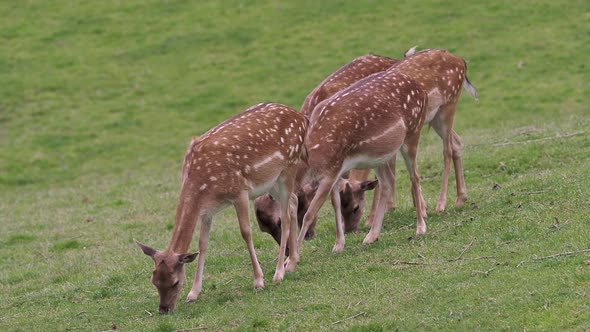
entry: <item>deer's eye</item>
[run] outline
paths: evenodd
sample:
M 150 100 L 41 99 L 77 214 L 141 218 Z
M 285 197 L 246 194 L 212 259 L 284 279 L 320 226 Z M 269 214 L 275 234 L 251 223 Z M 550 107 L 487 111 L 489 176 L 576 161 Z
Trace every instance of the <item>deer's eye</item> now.
M 354 207 L 353 212 L 356 213 L 359 211 L 359 206 L 358 205 Z
M 172 286 L 172 288 L 176 288 L 179 284 L 180 280 L 177 280 Z

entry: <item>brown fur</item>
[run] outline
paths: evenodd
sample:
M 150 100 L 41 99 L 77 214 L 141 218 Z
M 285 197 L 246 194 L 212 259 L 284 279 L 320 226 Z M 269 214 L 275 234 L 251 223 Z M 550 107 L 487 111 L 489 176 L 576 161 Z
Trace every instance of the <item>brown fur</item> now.
M 327 77 L 307 96 L 301 108 L 301 113 L 305 115 L 311 119 L 314 110 L 321 102 L 358 81 L 371 75 L 385 70 L 400 61 L 398 60 L 372 54 L 368 54 L 356 58 Z M 352 177 L 355 177 L 355 172 L 360 172 L 356 177 L 361 181 L 350 183 L 352 190 L 341 196 L 343 200 L 342 204 L 343 208 L 342 213 L 346 231 L 351 232 L 356 231 L 361 216 L 364 210 L 365 200 L 365 192 L 374 188 L 374 185 L 368 185 L 368 173 L 363 170 L 352 170 Z M 255 199 L 255 209 L 259 228 L 264 232 L 271 234 L 276 241 L 280 241 L 279 227 L 280 223 L 279 205 L 272 200 L 267 194 Z M 315 191 L 310 195 L 309 187 L 307 193 L 300 189 L 297 194 L 299 198 L 297 210 L 297 216 L 300 228 L 303 218 Z M 313 237 L 317 220 L 316 216 L 305 235 L 305 240 Z M 301 176 L 305 171 L 305 167 L 298 172 Z M 367 174 L 360 177 L 359 174 Z
M 284 221 L 276 271 L 273 280 L 278 283 L 283 279 L 285 268 L 285 252 L 287 239 L 292 248 L 296 247 L 295 235 L 297 230 L 288 213 L 288 202 L 294 190 L 295 172 L 304 148 L 303 141 L 307 128 L 307 122 L 302 114 L 284 105 L 271 103 L 264 103 L 252 107 L 217 126 L 201 136 L 192 140 L 184 159 L 181 191 L 171 240 L 166 250 L 159 251 L 138 243 L 141 249 L 155 261 L 155 268 L 152 280 L 160 296 L 160 313 L 166 313 L 173 310 L 184 279 L 184 265 L 196 258 L 198 254 L 187 254 L 196 225 L 200 223 L 198 266 L 192 288 L 186 302 L 195 301 L 201 290 L 208 235 L 213 215 L 227 205 L 233 205 L 236 210 L 241 233 L 248 247 L 253 268 L 255 289 L 264 287 L 263 274 L 257 259 L 251 237 L 248 200 L 270 190 L 281 201 L 281 214 Z M 295 255 L 287 269 L 292 271 L 299 258 Z
M 376 168 L 380 184 L 390 185 L 393 181 L 387 171 L 387 166 L 400 148 L 409 165 L 412 182 L 412 193 L 414 198 L 419 200 L 417 204 L 417 216 L 419 229 L 425 228 L 421 207 L 423 203 L 415 161 L 417 145 L 424 118 L 427 95 L 411 77 L 395 70 L 395 65 L 386 71 L 371 75 L 359 81 L 322 102 L 314 109 L 306 143 L 309 159 L 308 175 L 319 181 L 319 188 L 304 218 L 303 226 L 298 241 L 300 246 L 309 223 L 316 215 L 323 202 L 330 191 L 336 217 L 337 239 L 333 251 L 343 251 L 344 242 L 340 195 L 340 190 L 332 190 L 344 173 L 354 168 Z M 381 190 L 381 205 L 376 219 L 378 223 L 372 227 L 364 242 L 370 243 L 376 240 L 379 234 L 384 211 L 390 189 Z

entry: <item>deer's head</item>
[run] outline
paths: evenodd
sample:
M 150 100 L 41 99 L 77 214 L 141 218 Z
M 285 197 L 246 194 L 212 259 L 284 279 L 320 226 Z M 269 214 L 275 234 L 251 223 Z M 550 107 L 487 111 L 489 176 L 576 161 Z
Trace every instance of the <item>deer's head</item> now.
M 195 260 L 199 253 L 187 254 L 179 254 L 168 251 L 160 251 L 135 241 L 144 253 L 152 258 L 155 263 L 155 268 L 152 274 L 151 280 L 152 284 L 156 287 L 160 298 L 159 309 L 159 314 L 166 314 L 175 309 L 178 296 L 182 288 L 185 276 L 185 272 L 184 265 Z
M 378 182 L 377 180 L 371 181 L 358 181 L 346 179 L 342 179 L 339 184 L 340 197 L 341 203 L 341 210 L 344 223 L 345 232 L 347 233 L 356 231 L 366 203 L 365 194 L 366 191 L 374 189 Z

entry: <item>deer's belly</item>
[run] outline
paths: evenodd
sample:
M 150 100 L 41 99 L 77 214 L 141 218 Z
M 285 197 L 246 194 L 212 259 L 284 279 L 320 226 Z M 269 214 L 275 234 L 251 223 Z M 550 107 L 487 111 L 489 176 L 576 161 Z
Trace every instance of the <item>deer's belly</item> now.
M 348 158 L 344 160 L 343 165 L 341 169 L 341 174 L 352 169 L 356 169 L 373 168 L 378 166 L 384 164 L 390 160 L 396 155 L 396 150 L 394 152 L 378 156 L 360 155 Z
M 249 195 L 250 199 L 256 198 L 257 197 L 271 190 L 275 184 L 278 178 L 278 176 L 276 176 L 266 181 L 255 183 L 249 181 L 248 184 L 249 190 Z

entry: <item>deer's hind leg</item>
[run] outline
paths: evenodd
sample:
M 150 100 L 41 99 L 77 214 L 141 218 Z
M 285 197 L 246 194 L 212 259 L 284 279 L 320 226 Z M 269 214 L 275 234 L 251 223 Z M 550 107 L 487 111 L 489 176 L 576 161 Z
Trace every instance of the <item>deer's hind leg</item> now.
M 254 281 L 253 285 L 255 289 L 260 289 L 264 288 L 264 284 L 263 273 L 257 258 L 252 239 L 252 235 L 249 217 L 249 199 L 247 191 L 242 191 L 234 202 L 234 206 L 237 214 L 241 233 L 243 238 L 247 245 L 253 268 L 253 275 Z

